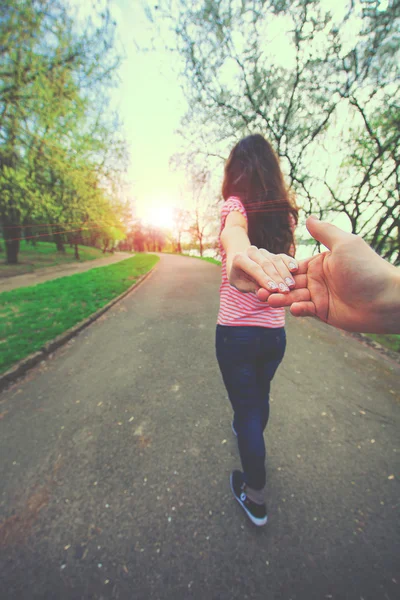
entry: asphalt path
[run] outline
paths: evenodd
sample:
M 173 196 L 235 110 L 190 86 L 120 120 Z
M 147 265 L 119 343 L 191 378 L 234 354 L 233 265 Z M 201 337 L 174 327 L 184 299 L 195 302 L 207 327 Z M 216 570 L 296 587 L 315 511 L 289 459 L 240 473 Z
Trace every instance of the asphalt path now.
M 96 268 L 105 266 L 119 262 L 133 257 L 135 254 L 124 252 L 114 252 L 116 253 L 106 255 L 100 258 L 87 261 L 79 261 L 57 265 L 52 267 L 48 267 L 40 268 L 31 273 L 26 273 L 9 277 L 10 276 L 2 276 L 0 271 L 0 293 L 18 288 L 36 285 L 47 281 L 87 271 Z
M 164 255 L 154 273 L 143 284 L 26 377 L 0 396 L 0 578 L 0 599 L 37 600 L 92 599 L 153 600 L 245 600 L 393 600 L 398 597 L 400 581 L 399 484 L 399 366 L 348 335 L 312 320 L 288 320 L 288 350 L 272 386 L 271 420 L 266 433 L 269 522 L 263 529 L 252 525 L 230 493 L 229 471 L 240 466 L 236 442 L 230 428 L 231 411 L 214 356 L 214 332 L 218 303 L 219 267 L 197 259 Z

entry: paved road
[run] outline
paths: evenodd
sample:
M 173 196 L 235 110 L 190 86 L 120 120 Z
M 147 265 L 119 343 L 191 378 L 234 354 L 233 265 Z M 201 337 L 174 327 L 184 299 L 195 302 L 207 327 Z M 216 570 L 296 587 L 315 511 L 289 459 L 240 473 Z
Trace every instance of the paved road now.
M 0 533 L 1 571 L 0 598 L 24 600 L 104 599 L 139 600 L 315 600 L 395 600 L 399 586 L 398 472 L 399 460 L 399 367 L 350 337 L 311 320 L 288 322 L 289 349 L 273 385 L 271 423 L 267 434 L 269 523 L 265 528 L 255 529 L 232 497 L 228 481 L 229 471 L 239 465 L 236 443 L 230 429 L 231 413 L 214 358 L 213 337 L 219 278 L 219 267 L 186 257 L 163 256 L 156 271 L 146 282 L 19 384 L 0 396 L 1 516 L 4 520 Z
M 100 267 L 119 262 L 128 258 L 132 258 L 133 254 L 124 252 L 115 252 L 117 253 L 107 255 L 101 258 L 88 261 L 66 263 L 51 267 L 45 267 L 34 272 L 10 277 L 0 277 L 0 293 L 6 291 L 22 287 L 32 286 L 43 282 L 78 273 L 87 271 L 94 268 Z

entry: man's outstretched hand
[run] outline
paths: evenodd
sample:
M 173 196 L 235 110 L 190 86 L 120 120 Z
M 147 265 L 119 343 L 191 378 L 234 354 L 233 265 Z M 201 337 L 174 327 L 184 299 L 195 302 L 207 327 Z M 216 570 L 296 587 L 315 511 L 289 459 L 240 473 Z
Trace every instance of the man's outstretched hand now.
M 297 286 L 287 294 L 271 293 L 265 289 L 259 289 L 257 295 L 260 300 L 267 300 L 271 307 L 291 306 L 291 313 L 295 316 L 314 316 L 333 326 L 351 331 L 376 332 L 400 332 L 400 271 L 377 255 L 360 237 L 345 232 L 333 225 L 322 222 L 314 217 L 308 217 L 307 228 L 312 236 L 327 247 L 329 251 L 309 258 L 299 263 L 299 268 L 294 278 Z

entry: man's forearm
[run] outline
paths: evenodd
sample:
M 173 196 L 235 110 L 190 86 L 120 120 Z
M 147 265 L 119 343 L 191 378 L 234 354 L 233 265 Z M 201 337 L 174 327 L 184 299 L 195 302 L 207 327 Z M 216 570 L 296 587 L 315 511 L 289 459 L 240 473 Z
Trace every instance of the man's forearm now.
M 376 312 L 376 323 L 380 333 L 400 333 L 400 269 L 393 267 L 388 273 L 388 284 L 377 304 L 375 314 Z

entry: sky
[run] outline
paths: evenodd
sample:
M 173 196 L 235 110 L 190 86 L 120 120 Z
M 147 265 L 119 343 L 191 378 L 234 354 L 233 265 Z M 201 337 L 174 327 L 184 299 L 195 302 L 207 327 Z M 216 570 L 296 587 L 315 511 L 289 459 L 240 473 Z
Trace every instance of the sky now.
M 187 109 L 187 104 L 178 82 L 178 71 L 175 57 L 163 49 L 163 41 L 154 37 L 154 28 L 147 18 L 145 12 L 145 0 L 108 0 L 112 16 L 116 23 L 116 47 L 123 59 L 118 73 L 120 82 L 110 93 L 111 109 L 118 112 L 129 152 L 129 163 L 124 193 L 130 201 L 136 216 L 155 225 L 169 225 L 172 220 L 173 207 L 187 207 L 187 198 L 184 194 L 185 181 L 182 173 L 173 170 L 169 164 L 172 156 L 179 151 L 180 141 L 176 132 Z M 90 2 L 79 0 L 68 0 L 77 23 L 91 17 L 95 22 L 107 0 L 94 0 Z M 164 26 L 163 36 L 168 40 L 168 32 Z
M 170 158 L 179 151 L 180 141 L 179 136 L 175 133 L 187 108 L 187 104 L 178 82 L 178 71 L 173 69 L 176 62 L 170 52 L 161 50 L 162 43 L 155 42 L 159 47 L 155 50 L 145 50 L 153 45 L 154 30 L 146 17 L 141 0 L 113 0 L 112 11 L 118 25 L 118 32 L 125 58 L 120 70 L 120 85 L 113 98 L 124 124 L 124 132 L 127 139 L 130 153 L 130 166 L 127 174 L 138 217 L 154 221 L 169 221 L 172 206 L 184 207 L 188 204 L 184 194 L 184 179 L 181 173 L 173 170 L 169 164 Z
M 146 0 L 110 0 L 112 14 L 117 24 L 118 45 L 124 57 L 119 73 L 120 84 L 112 93 L 112 106 L 118 111 L 124 126 L 124 134 L 128 144 L 130 160 L 127 176 L 127 196 L 131 201 L 137 217 L 157 225 L 170 225 L 173 207 L 192 208 L 190 196 L 185 189 L 185 176 L 182 171 L 174 170 L 170 165 L 170 158 L 179 151 L 181 142 L 176 132 L 187 109 L 187 104 L 179 83 L 179 56 L 164 49 L 163 41 L 154 37 L 155 29 L 146 17 L 144 8 Z M 321 0 L 337 14 L 344 9 L 345 1 Z M 91 11 L 87 4 L 77 0 L 70 0 L 84 17 L 85 11 Z M 163 38 L 173 46 L 174 40 L 160 20 Z M 336 223 L 348 230 L 346 221 L 342 218 Z M 279 51 L 283 61 L 285 51 L 281 45 Z
M 137 216 L 145 220 L 162 223 L 171 220 L 171 206 L 178 206 L 192 208 L 189 196 L 185 191 L 184 173 L 172 169 L 169 164 L 171 157 L 180 150 L 180 138 L 176 132 L 187 109 L 187 104 L 179 83 L 179 58 L 176 53 L 164 50 L 162 41 L 154 39 L 154 28 L 147 18 L 144 10 L 145 0 L 111 0 L 112 13 L 117 23 L 118 36 L 125 58 L 120 70 L 120 86 L 113 96 L 113 100 L 121 116 L 130 152 L 130 164 L 128 172 L 130 194 L 134 202 Z M 321 0 L 339 18 L 345 9 L 346 2 L 334 0 Z M 285 46 L 280 44 L 277 53 L 283 62 L 287 63 L 295 59 Z M 167 30 L 167 26 L 159 19 L 157 23 L 161 27 L 163 38 L 173 46 L 175 40 Z M 346 220 L 341 219 L 340 224 L 346 228 Z M 281 32 L 277 30 L 277 39 L 282 38 Z M 284 22 L 276 26 L 284 30 Z

